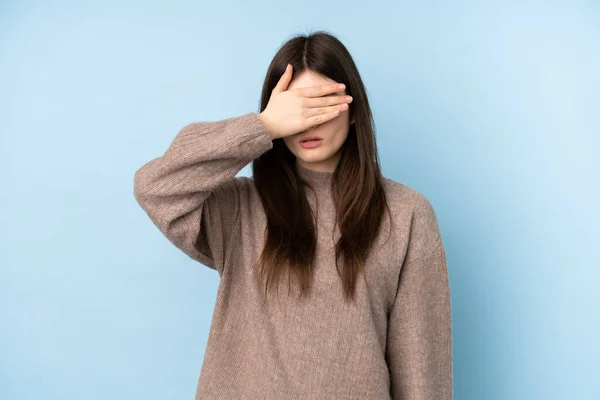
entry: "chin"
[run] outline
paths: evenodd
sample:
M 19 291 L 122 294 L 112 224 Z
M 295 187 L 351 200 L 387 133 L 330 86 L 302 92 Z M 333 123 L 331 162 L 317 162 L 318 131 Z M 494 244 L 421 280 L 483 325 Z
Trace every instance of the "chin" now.
M 307 151 L 305 149 L 301 149 L 295 153 L 296 159 L 299 159 L 306 163 L 315 163 L 324 161 L 330 158 L 331 155 L 326 153 L 317 152 L 313 150 Z

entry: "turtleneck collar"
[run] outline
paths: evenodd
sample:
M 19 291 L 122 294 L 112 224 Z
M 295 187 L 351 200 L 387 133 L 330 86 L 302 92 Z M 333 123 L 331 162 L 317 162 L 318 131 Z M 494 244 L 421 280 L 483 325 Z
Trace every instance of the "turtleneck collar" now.
M 323 190 L 328 191 L 331 187 L 331 181 L 333 176 L 333 172 L 324 172 L 312 170 L 302 166 L 296 162 L 296 169 L 300 177 L 307 181 L 314 189 L 318 191 Z

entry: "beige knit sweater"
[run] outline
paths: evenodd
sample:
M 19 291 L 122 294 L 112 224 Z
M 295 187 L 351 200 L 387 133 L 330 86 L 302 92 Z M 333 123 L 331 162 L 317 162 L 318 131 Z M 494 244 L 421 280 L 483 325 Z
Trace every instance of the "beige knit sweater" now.
M 334 208 L 329 188 L 333 173 L 313 171 L 296 165 L 298 172 L 316 188 L 316 195 L 308 191 L 309 203 L 318 209 L 318 235 L 315 276 L 309 298 L 287 295 L 288 284 L 280 285 L 278 299 L 262 303 L 262 285 L 251 276 L 250 267 L 258 258 L 263 246 L 266 217 L 252 178 L 235 176 L 241 169 L 274 145 L 256 113 L 251 113 L 215 122 L 196 122 L 183 127 L 163 155 L 148 162 L 135 172 L 134 183 L 135 198 L 161 232 L 176 246 L 193 259 L 217 271 L 220 278 L 217 297 L 195 399 L 373 399 L 444 400 L 452 398 L 451 325 L 450 294 L 445 254 L 434 210 L 425 196 L 414 189 L 386 178 L 384 184 L 392 214 L 392 222 L 385 216 L 381 232 L 357 286 L 356 303 L 344 303 L 342 285 L 336 271 L 334 246 L 340 232 L 334 229 Z

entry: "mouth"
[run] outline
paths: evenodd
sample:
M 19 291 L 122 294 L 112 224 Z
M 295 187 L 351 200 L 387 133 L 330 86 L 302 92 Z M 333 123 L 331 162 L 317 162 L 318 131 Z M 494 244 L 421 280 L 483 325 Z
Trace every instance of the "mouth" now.
M 300 140 L 299 143 L 301 147 L 307 149 L 314 148 L 320 146 L 323 141 L 323 139 L 319 137 L 314 137 L 310 136 L 312 137 L 305 137 Z
M 299 140 L 299 142 L 300 144 L 308 142 L 317 141 L 321 141 L 324 139 L 322 138 L 317 136 L 309 135 L 310 136 L 305 136 Z

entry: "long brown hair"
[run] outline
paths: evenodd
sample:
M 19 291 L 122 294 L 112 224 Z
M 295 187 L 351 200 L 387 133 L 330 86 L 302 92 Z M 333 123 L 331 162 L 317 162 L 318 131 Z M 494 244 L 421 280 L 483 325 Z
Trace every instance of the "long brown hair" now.
M 292 64 L 294 75 L 309 70 L 346 85 L 346 93 L 354 98 L 349 105 L 350 120 L 354 119 L 342 148 L 341 158 L 332 176 L 332 194 L 336 210 L 336 222 L 340 229 L 341 236 L 335 247 L 337 272 L 342 280 L 346 300 L 354 299 L 355 287 L 358 276 L 364 269 L 364 263 L 379 231 L 384 209 L 389 209 L 383 185 L 383 177 L 380 169 L 374 130 L 374 124 L 365 89 L 357 68 L 346 47 L 331 34 L 321 30 L 308 35 L 297 35 L 283 44 L 274 57 L 268 68 L 262 90 L 260 112 L 266 108 L 272 91 L 285 70 L 287 63 Z M 310 186 L 298 174 L 295 168 L 295 157 L 287 147 L 283 138 L 273 140 L 273 147 L 252 162 L 253 178 L 266 213 L 267 223 L 265 234 L 265 244 L 259 260 L 259 278 L 265 282 L 265 291 L 269 289 L 273 281 L 279 282 L 285 266 L 297 276 L 302 296 L 309 290 L 313 272 L 313 261 L 317 244 L 314 216 L 306 196 L 305 188 Z M 339 258 L 345 261 L 340 269 Z

